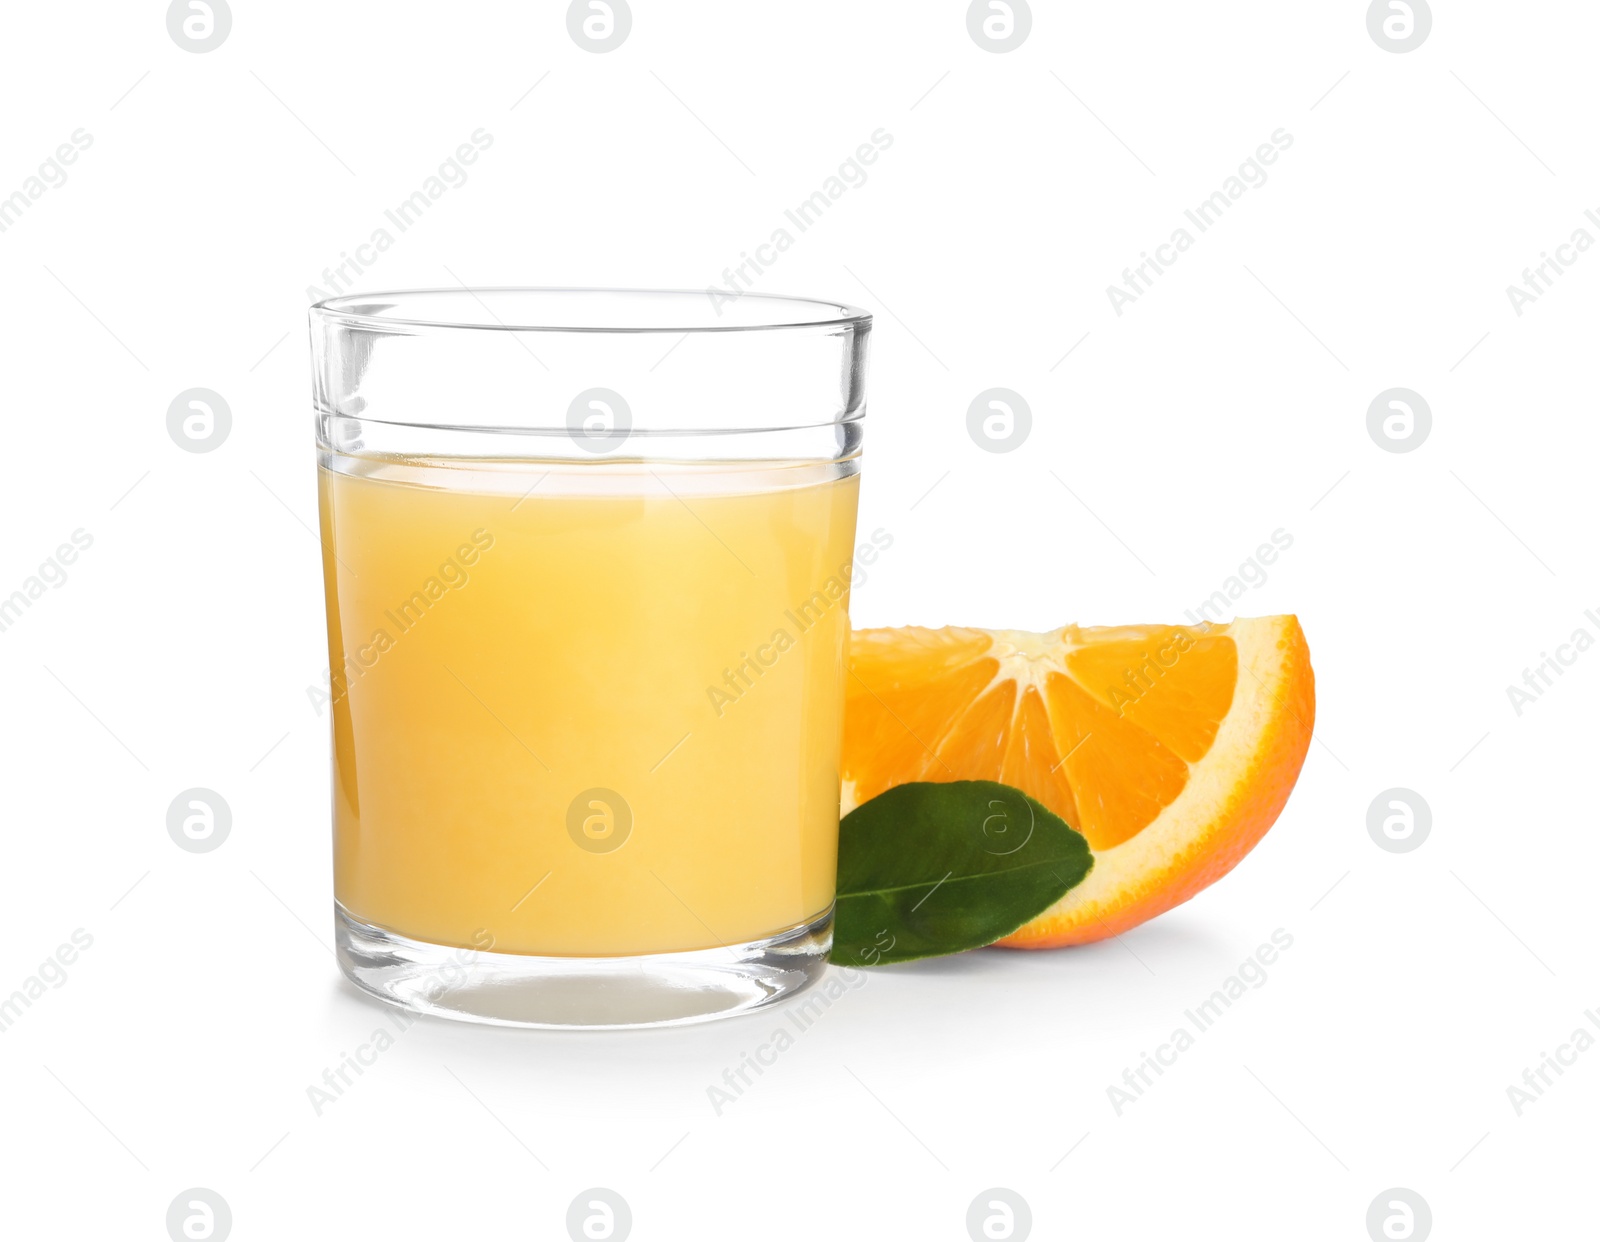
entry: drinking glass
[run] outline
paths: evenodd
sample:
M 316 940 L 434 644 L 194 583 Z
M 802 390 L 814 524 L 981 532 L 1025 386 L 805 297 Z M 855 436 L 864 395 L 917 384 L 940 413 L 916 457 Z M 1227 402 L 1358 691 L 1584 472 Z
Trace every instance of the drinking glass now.
M 830 948 L 839 819 L 839 764 L 870 315 L 843 304 L 749 293 L 461 288 L 342 296 L 315 305 L 310 316 L 330 671 L 321 704 L 331 718 L 335 913 L 338 962 L 358 988 L 411 1010 L 512 1026 L 602 1027 L 694 1022 L 770 1004 L 820 978 Z

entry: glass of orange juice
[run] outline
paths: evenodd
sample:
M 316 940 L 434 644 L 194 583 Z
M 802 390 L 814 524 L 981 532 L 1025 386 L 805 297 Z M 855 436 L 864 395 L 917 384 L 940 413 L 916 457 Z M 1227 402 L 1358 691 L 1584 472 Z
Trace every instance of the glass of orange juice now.
M 596 1027 L 683 1023 L 739 1012 L 783 998 L 821 977 L 830 945 L 839 816 L 839 760 L 870 316 L 843 304 L 753 294 L 466 288 L 337 297 L 311 308 L 323 566 L 328 621 L 336 939 L 341 969 L 361 989 L 411 1010 L 506 1025 Z

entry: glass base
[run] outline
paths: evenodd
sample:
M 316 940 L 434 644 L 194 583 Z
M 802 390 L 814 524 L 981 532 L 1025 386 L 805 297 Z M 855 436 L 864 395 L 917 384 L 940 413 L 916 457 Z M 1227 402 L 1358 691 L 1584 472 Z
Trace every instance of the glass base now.
M 680 1025 L 732 1016 L 760 1008 L 796 994 L 823 977 L 832 941 L 833 908 L 815 919 L 758 941 L 707 950 L 611 958 L 545 957 L 474 951 L 412 940 L 355 919 L 336 902 L 336 945 L 340 968 L 358 988 L 386 1002 L 416 1012 L 458 1020 L 517 1027 L 584 1029 Z

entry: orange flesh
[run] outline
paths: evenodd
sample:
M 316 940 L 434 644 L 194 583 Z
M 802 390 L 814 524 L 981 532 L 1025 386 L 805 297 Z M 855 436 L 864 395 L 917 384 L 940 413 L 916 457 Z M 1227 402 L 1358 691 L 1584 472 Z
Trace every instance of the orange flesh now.
M 1003 943 L 1034 946 L 1088 941 L 1111 935 L 1186 899 L 1228 871 L 1270 826 L 1285 802 L 1308 748 L 1314 701 L 1309 657 L 1296 619 L 1278 617 L 1238 621 L 1226 626 L 1067 627 L 1042 634 L 953 628 L 864 630 L 853 634 L 844 741 L 845 810 L 906 781 L 997 780 L 1021 788 L 1083 832 L 1097 858 L 1090 881 Z M 1182 797 L 1201 771 L 1207 775 L 1189 798 Z
M 1133 637 L 1094 642 L 1094 632 L 1071 627 L 1051 635 L 988 635 L 981 631 L 945 631 L 950 637 L 908 646 L 871 639 L 894 631 L 862 631 L 852 649 L 853 678 L 847 696 L 845 753 L 853 758 L 857 804 L 896 784 L 917 780 L 999 779 L 1017 786 L 1067 817 L 1097 851 L 1119 844 L 1141 831 L 1186 786 L 1190 765 L 1205 755 L 1232 703 L 1238 665 L 1233 639 L 1186 627 L 1140 627 Z M 1037 655 L 1019 652 L 1009 663 L 1030 679 L 1018 701 L 1019 676 L 1005 673 L 993 649 L 1006 644 L 1056 648 Z

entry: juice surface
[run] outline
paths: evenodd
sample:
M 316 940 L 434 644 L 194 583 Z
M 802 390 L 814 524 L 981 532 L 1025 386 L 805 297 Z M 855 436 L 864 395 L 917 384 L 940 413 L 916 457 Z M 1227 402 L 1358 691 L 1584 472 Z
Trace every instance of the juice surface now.
M 851 463 L 752 470 L 527 462 L 472 466 L 325 455 L 319 473 L 330 644 L 336 898 L 354 918 L 427 942 L 538 955 L 630 955 L 709 948 L 763 938 L 821 915 L 834 899 L 839 799 L 839 751 L 858 480 Z

